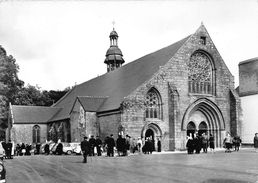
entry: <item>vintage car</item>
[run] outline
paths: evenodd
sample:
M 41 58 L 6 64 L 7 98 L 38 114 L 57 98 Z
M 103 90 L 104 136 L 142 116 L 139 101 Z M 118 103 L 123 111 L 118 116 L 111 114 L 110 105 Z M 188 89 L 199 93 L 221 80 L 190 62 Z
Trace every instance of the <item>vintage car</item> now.
M 80 143 L 76 142 L 71 142 L 70 145 L 72 146 L 73 152 L 74 153 L 78 155 L 82 154 Z
M 70 144 L 70 143 L 65 142 L 61 142 L 63 146 L 63 153 L 66 154 L 71 155 L 73 152 L 73 148 Z M 56 150 L 58 143 L 56 143 L 51 150 L 52 153 L 55 154 L 56 154 Z
M 6 183 L 5 176 L 6 178 L 6 172 L 3 161 L 5 154 L 4 148 L 3 147 L 1 142 L 0 145 L 0 183 Z
M 3 157 L 0 157 L 0 183 L 6 183 L 6 178 L 5 180 L 6 176 L 6 170 L 3 163 Z

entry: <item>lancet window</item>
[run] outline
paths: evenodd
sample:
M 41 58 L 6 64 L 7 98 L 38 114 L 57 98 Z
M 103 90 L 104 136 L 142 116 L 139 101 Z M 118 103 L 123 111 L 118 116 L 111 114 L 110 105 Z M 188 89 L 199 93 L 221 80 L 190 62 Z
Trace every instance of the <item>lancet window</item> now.
M 33 143 L 40 143 L 40 127 L 37 125 L 33 126 L 33 130 L 32 128 L 33 134 L 32 132 L 33 136 Z
M 146 96 L 146 106 L 145 117 L 148 118 L 155 118 L 162 119 L 162 105 L 161 98 L 158 92 L 158 91 L 153 88 L 149 90 Z

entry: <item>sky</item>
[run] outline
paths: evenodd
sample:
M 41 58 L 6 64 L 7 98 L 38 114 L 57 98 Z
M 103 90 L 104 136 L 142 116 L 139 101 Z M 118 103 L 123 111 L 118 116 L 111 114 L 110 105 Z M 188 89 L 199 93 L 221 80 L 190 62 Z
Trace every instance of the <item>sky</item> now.
M 0 1 L 0 45 L 6 49 L 8 55 L 12 55 L 16 60 L 20 68 L 18 76 L 27 84 L 39 86 L 43 90 L 62 90 L 106 73 L 106 66 L 104 62 L 106 52 L 110 45 L 109 35 L 114 27 L 119 36 L 118 45 L 124 56 L 125 64 L 135 60 L 145 55 L 165 47 L 194 33 L 203 22 L 224 61 L 235 78 L 235 86 L 238 86 L 238 66 L 239 62 L 258 56 L 258 0 L 179 0 L 163 1 L 153 0 L 103 1 L 67 1 L 10 1 Z

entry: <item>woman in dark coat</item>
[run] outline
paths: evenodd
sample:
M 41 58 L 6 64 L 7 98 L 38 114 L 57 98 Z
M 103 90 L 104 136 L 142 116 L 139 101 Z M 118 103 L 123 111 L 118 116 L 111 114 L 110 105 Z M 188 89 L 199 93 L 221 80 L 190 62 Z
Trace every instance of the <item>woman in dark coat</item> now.
M 194 148 L 194 143 L 192 137 L 191 136 L 189 137 L 188 138 L 186 145 L 187 150 L 188 154 L 193 154 Z
M 62 155 L 63 153 L 63 145 L 60 141 L 60 143 L 58 143 L 56 150 L 57 155 Z
M 254 147 L 256 152 L 258 152 L 258 133 L 255 133 L 254 142 Z
M 214 144 L 214 138 L 212 134 L 210 134 L 209 142 L 209 146 L 211 150 L 211 152 L 214 152 L 215 145 Z
M 49 148 L 49 144 L 47 142 L 44 147 L 44 151 L 46 155 L 49 155 L 50 151 Z
M 158 139 L 157 145 L 158 149 L 158 152 L 161 152 L 161 142 L 159 138 Z
M 124 152 L 124 148 L 125 144 L 124 143 L 124 138 L 123 140 L 122 135 L 119 135 L 117 141 L 116 142 L 117 148 L 116 146 L 117 150 L 118 156 L 122 156 Z

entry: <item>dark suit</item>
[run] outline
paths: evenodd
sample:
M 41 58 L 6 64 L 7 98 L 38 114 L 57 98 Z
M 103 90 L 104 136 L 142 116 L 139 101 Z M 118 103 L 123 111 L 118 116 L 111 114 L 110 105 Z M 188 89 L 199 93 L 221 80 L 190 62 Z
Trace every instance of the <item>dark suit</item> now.
M 81 151 L 82 149 L 83 156 L 84 160 L 83 158 L 83 163 L 87 163 L 87 155 L 89 154 L 90 150 L 90 144 L 85 138 L 81 143 Z

